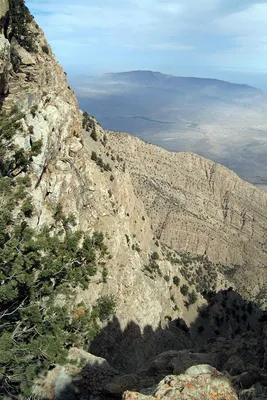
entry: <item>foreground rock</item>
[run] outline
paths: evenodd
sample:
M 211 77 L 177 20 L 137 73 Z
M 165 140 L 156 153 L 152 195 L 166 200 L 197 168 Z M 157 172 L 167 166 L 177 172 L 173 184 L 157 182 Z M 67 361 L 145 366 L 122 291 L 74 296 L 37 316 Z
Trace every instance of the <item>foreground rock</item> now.
M 238 400 L 237 394 L 232 387 L 228 379 L 214 368 L 209 365 L 202 364 L 197 366 L 190 367 L 184 374 L 178 376 L 170 375 L 160 382 L 156 388 L 148 389 L 142 393 L 128 391 L 124 393 L 123 400 L 132 400 L 167 399 L 173 400 L 177 399 L 186 400 L 208 399 L 213 400 Z

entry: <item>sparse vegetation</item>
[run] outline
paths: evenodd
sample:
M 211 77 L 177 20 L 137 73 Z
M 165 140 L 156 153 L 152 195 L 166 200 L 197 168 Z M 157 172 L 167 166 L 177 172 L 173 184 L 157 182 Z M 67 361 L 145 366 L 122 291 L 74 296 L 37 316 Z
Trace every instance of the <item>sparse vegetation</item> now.
M 45 45 L 42 46 L 42 51 L 48 55 L 49 55 L 49 48 Z
M 180 278 L 178 276 L 174 276 L 173 279 L 173 283 L 177 286 L 179 286 L 180 282 Z
M 152 279 L 153 279 L 157 276 L 155 275 L 162 276 L 162 273 L 160 269 L 158 264 L 155 261 L 151 260 L 150 260 L 149 264 L 145 265 L 143 268 L 144 272 Z
M 188 301 L 190 305 L 195 304 L 197 300 L 197 295 L 195 291 L 193 291 L 189 293 L 188 296 Z
M 90 135 L 91 137 L 94 141 L 98 141 L 98 137 L 96 132 L 95 125 L 93 125 L 92 131 Z
M 169 282 L 170 281 L 170 277 L 168 275 L 164 275 L 164 278 L 166 282 Z
M 112 171 L 111 167 L 109 163 L 104 163 L 102 158 L 99 155 L 98 157 L 95 151 L 92 151 L 91 158 L 101 169 L 103 171 Z
M 180 287 L 180 291 L 182 295 L 186 296 L 188 293 L 189 288 L 188 287 L 186 284 L 184 284 Z
M 159 254 L 157 252 L 153 252 L 151 255 L 151 260 L 155 260 L 153 261 L 158 260 L 159 260 Z
M 95 129 L 94 124 L 93 117 L 91 116 L 86 112 L 83 113 L 83 118 L 82 123 L 83 129 L 84 129 L 88 132 L 93 131 L 91 130 Z
M 99 298 L 97 302 L 97 306 L 99 317 L 102 322 L 109 318 L 109 317 L 115 313 L 116 304 L 113 296 L 103 296 Z
M 31 168 L 32 158 L 40 152 L 41 142 L 34 142 L 31 150 L 27 152 L 15 146 L 13 139 L 21 129 L 20 121 L 23 116 L 16 106 L 9 113 L 1 112 L 0 119 L 0 196 L 1 200 L 0 219 L 0 316 L 1 323 L 0 338 L 0 359 L 1 381 L 0 396 L 29 398 L 33 380 L 44 370 L 55 364 L 65 362 L 69 347 L 76 345 L 87 348 L 87 342 L 99 332 L 97 318 L 104 320 L 115 311 L 115 300 L 104 297 L 91 311 L 83 305 L 75 305 L 75 288 L 85 289 L 89 286 L 91 277 L 97 273 L 98 267 L 102 265 L 102 276 L 104 282 L 107 277 L 107 271 L 105 267 L 105 259 L 107 255 L 107 248 L 104 242 L 104 235 L 100 232 L 95 232 L 90 236 L 73 228 L 76 224 L 74 215 L 65 215 L 61 203 L 55 205 L 53 223 L 36 231 L 31 228 L 28 220 L 36 213 L 30 196 L 31 180 L 26 173 Z M 57 301 L 61 297 L 63 303 L 59 306 Z
M 25 4 L 25 0 L 9 0 L 10 29 L 8 34 L 10 41 L 14 37 L 22 47 L 23 47 L 28 51 L 32 52 L 36 51 L 36 47 L 34 41 L 34 35 L 29 28 L 29 23 L 31 23 L 33 19 L 32 15 L 30 14 L 29 10 Z
M 92 151 L 91 158 L 93 161 L 97 162 L 98 158 L 97 153 L 94 151 Z
M 35 105 L 31 107 L 30 111 L 32 116 L 35 117 L 38 109 L 38 105 Z

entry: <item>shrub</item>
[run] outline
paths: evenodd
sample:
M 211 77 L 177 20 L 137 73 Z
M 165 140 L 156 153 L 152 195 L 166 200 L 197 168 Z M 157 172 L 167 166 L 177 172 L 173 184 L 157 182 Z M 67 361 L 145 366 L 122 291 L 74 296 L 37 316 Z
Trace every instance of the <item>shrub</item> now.
M 83 113 L 83 118 L 82 125 L 85 130 L 86 126 L 86 125 L 89 118 L 89 114 L 86 112 Z
M 103 164 L 103 169 L 106 171 L 112 171 L 112 170 L 109 163 L 105 163 L 107 164 Z
M 162 273 L 160 269 L 158 264 L 154 261 L 150 261 L 150 263 L 149 264 L 144 266 L 144 271 L 147 272 L 148 272 L 150 278 L 153 279 L 156 275 L 157 273 L 160 276 L 162 276 Z
M 151 255 L 151 259 L 154 260 L 158 260 L 159 258 L 159 254 L 157 252 L 153 252 Z
M 48 55 L 49 53 L 49 48 L 45 45 L 42 46 L 42 51 Z
M 107 267 L 105 266 L 103 266 L 102 275 L 103 283 L 107 283 L 108 271 Z
M 177 276 L 174 276 L 173 279 L 173 283 L 177 286 L 179 286 L 180 280 L 181 279 Z
M 36 47 L 34 43 L 34 35 L 28 27 L 28 25 L 33 19 L 33 18 L 25 4 L 24 0 L 9 0 L 9 9 L 10 21 L 8 35 L 10 40 L 15 37 L 19 44 L 27 50 L 30 51 L 36 51 Z
M 21 209 L 22 212 L 24 213 L 25 217 L 29 218 L 31 217 L 34 210 L 34 207 L 32 203 L 32 199 L 31 197 L 27 197 L 23 203 Z
M 30 112 L 33 117 L 37 116 L 36 115 L 36 113 L 38 109 L 38 105 L 35 105 L 31 107 Z
M 189 293 L 188 298 L 189 304 L 191 305 L 195 303 L 196 303 L 197 300 L 197 296 L 195 291 L 193 291 Z
M 31 155 L 34 156 L 39 156 L 37 155 L 41 154 L 42 150 L 42 146 L 43 144 L 41 138 L 40 140 L 34 141 L 32 142 L 31 147 Z
M 92 151 L 91 158 L 93 161 L 97 161 L 98 158 L 96 152 L 94 151 Z
M 96 162 L 97 165 L 101 168 L 103 168 L 104 164 L 103 159 L 100 157 L 99 156 Z
M 164 275 L 164 278 L 166 282 L 169 282 L 170 281 L 170 277 L 168 275 Z
M 98 141 L 98 139 L 96 131 L 95 126 L 93 126 L 92 132 L 90 136 L 91 136 L 91 137 L 94 141 Z
M 188 287 L 186 284 L 184 284 L 180 287 L 180 291 L 182 295 L 186 296 L 188 293 L 189 288 Z
M 99 311 L 99 317 L 102 322 L 108 319 L 109 317 L 115 313 L 116 304 L 113 296 L 109 296 L 107 295 L 99 298 L 97 302 L 97 306 Z

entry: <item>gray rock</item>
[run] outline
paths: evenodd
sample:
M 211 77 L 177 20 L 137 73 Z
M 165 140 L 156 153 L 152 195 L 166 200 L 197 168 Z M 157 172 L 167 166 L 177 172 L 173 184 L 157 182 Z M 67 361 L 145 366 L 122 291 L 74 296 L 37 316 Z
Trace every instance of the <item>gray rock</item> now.
M 197 376 L 203 374 L 213 374 L 216 369 L 210 365 L 206 364 L 201 364 L 203 365 L 198 365 L 192 366 L 185 371 L 184 375 Z
M 218 367 L 218 363 L 216 354 L 202 353 L 193 353 L 189 351 L 182 351 L 178 353 L 178 357 L 173 358 L 168 365 L 172 370 L 172 373 L 176 375 L 182 374 L 186 370 L 192 366 L 198 364 L 209 364 L 216 368 Z
M 172 400 L 179 400 L 177 399 L 186 400 L 201 399 L 212 400 L 237 400 L 238 398 L 228 379 L 214 368 L 208 365 L 197 365 L 191 367 L 187 374 L 182 374 L 178 376 L 172 375 L 167 376 L 160 382 L 156 388 L 152 388 L 147 390 L 142 393 L 128 391 L 124 393 L 123 400 L 147 400 L 151 399 Z
M 106 392 L 110 394 L 117 395 L 122 395 L 124 391 L 129 390 L 137 390 L 139 385 L 140 378 L 133 374 L 129 374 L 129 375 L 118 376 L 113 379 L 105 385 L 104 390 Z
M 36 63 L 34 59 L 30 53 L 25 50 L 22 46 L 20 46 L 18 42 L 13 38 L 11 42 L 11 50 L 13 58 L 15 58 L 18 64 L 27 65 L 25 66 L 35 65 Z
M 56 379 L 55 388 L 55 395 L 54 399 L 57 400 L 78 400 L 78 397 L 77 397 L 75 388 L 72 382 L 72 377 L 67 373 L 63 371 L 61 371 L 58 375 Z
M 0 94 L 4 94 L 4 95 L 8 93 L 9 84 L 8 81 L 8 76 L 10 69 L 10 45 L 7 39 L 5 39 L 3 35 L 0 34 Z
M 151 367 L 156 369 L 159 371 L 164 371 L 168 370 L 168 366 L 171 360 L 174 358 L 179 356 L 179 351 L 175 351 L 171 350 L 170 351 L 164 352 L 159 355 L 154 359 L 152 364 Z

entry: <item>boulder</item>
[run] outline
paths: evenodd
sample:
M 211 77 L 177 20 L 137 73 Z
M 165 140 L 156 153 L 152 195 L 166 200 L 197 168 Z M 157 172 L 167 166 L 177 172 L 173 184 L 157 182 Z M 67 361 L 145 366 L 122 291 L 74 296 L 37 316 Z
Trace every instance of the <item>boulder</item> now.
M 228 378 L 209 365 L 197 365 L 191 367 L 183 374 L 178 376 L 176 375 L 170 375 L 166 377 L 160 382 L 156 388 L 147 389 L 141 393 L 128 391 L 124 393 L 123 398 L 125 400 L 150 400 L 154 399 L 169 400 L 192 400 L 205 399 L 222 400 L 220 399 L 229 400 L 238 400 L 237 394 L 229 382 Z
M 20 46 L 18 42 L 13 38 L 11 42 L 11 46 L 12 58 L 18 66 L 19 65 L 24 65 L 26 66 L 35 65 L 36 63 L 34 59 L 31 54 L 27 51 L 21 46 Z
M 210 364 L 215 367 L 218 367 L 218 363 L 217 358 L 215 354 L 203 353 L 195 353 L 188 351 L 183 351 L 179 352 L 178 356 L 172 359 L 168 365 L 168 367 L 172 367 L 172 373 L 176 375 L 182 374 L 186 370 L 190 367 L 197 364 Z
M 216 354 L 202 353 L 195 353 L 188 350 L 183 350 L 179 351 L 169 351 L 162 353 L 156 357 L 151 366 L 151 367 L 155 369 L 160 373 L 168 372 L 177 375 L 184 373 L 188 368 L 194 365 L 201 364 L 210 364 L 217 368 L 218 366 L 218 362 Z
M 133 390 L 138 389 L 140 378 L 133 374 L 129 374 L 129 375 L 118 376 L 113 379 L 105 385 L 104 390 L 106 392 L 110 394 L 120 396 L 122 395 L 124 391 L 129 390 Z

